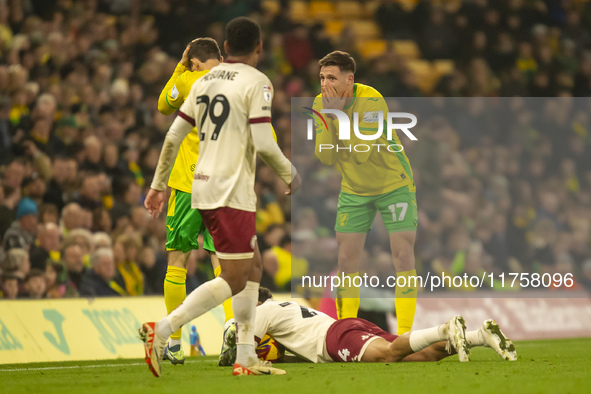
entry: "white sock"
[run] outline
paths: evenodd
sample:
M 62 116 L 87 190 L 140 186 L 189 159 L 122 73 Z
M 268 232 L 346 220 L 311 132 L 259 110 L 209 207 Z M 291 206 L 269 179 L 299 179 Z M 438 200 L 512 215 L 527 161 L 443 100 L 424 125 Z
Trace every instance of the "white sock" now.
M 222 277 L 218 277 L 199 286 L 187 296 L 183 303 L 162 320 L 157 323 L 156 331 L 167 338 L 174 332 L 187 323 L 212 309 L 233 295 L 228 283 Z
M 485 344 L 483 336 L 481 331 L 480 330 L 477 330 L 473 331 L 466 331 L 465 336 L 467 341 L 470 346 L 484 346 Z
M 232 300 L 233 306 L 234 318 L 236 322 L 236 332 L 237 354 L 236 363 L 245 366 L 250 366 L 256 363 L 257 357 L 255 351 L 254 329 L 256 306 L 258 299 L 258 295 L 259 283 L 251 281 L 247 281 L 245 288 L 239 293 L 235 295 Z
M 446 336 L 444 330 L 444 324 L 436 327 L 420 330 L 410 332 L 409 343 L 412 349 L 415 353 L 437 342 L 445 340 Z
M 172 337 L 169 341 L 169 346 L 172 347 L 177 345 L 181 345 L 181 339 L 172 339 Z

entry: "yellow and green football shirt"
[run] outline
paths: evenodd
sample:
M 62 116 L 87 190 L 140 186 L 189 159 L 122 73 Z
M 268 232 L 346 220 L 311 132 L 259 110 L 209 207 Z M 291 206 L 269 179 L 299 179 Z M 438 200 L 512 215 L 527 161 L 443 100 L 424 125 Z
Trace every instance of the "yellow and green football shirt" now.
M 195 166 L 198 158 L 199 146 L 199 135 L 197 129 L 195 127 L 181 143 L 174 165 L 171 171 L 168 183 L 170 187 L 187 193 L 191 193 Z M 183 103 L 189 94 L 193 83 L 204 75 L 208 73 L 208 70 L 191 72 L 185 66 L 178 64 L 173 74 L 160 95 L 158 105 L 159 111 L 165 115 L 169 115 L 175 112 Z
M 322 120 L 316 120 L 316 142 L 315 153 L 322 163 L 329 165 L 335 165 L 342 175 L 341 188 L 343 192 L 361 196 L 372 196 L 388 193 L 405 186 L 412 192 L 416 191 L 412 175 L 412 170 L 408 159 L 403 150 L 399 153 L 401 143 L 395 131 L 392 136 L 392 140 L 388 141 L 386 134 L 388 107 L 383 97 L 376 89 L 355 82 L 353 99 L 343 110 L 351 121 L 351 138 L 347 140 L 338 140 L 338 121 L 323 115 L 326 126 Z M 353 130 L 353 112 L 358 113 L 360 133 L 366 135 L 374 135 L 378 129 L 378 121 L 377 114 L 380 110 L 383 114 L 383 133 L 377 140 L 365 141 L 356 136 Z M 319 113 L 322 108 L 322 94 L 319 94 L 314 101 L 313 109 Z M 319 149 L 321 144 L 332 145 L 335 149 Z M 356 153 L 354 148 L 358 145 L 365 145 L 370 148 L 360 147 Z M 386 146 L 391 146 L 392 152 L 388 150 Z

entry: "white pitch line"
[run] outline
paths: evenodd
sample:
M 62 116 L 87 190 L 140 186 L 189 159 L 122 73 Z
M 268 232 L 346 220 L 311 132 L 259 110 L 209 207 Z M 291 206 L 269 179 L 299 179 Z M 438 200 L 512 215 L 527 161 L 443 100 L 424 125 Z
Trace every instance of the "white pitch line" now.
M 131 363 L 127 364 L 121 363 L 123 364 L 109 364 L 95 365 L 73 366 L 51 367 L 29 368 L 25 368 L 3 369 L 0 366 L 0 372 L 18 372 L 33 371 L 56 370 L 74 369 L 95 368 L 110 368 L 115 367 L 136 366 L 147 365 L 144 363 Z M 213 362 L 215 360 L 186 360 L 185 363 L 196 363 L 209 361 Z

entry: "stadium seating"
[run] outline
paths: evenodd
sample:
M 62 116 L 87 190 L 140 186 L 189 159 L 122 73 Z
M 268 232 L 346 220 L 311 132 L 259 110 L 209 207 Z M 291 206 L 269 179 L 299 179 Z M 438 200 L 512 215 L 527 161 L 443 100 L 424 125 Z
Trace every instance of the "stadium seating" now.
M 336 10 L 333 2 L 327 1 L 311 1 L 309 5 L 309 17 L 317 21 L 322 21 L 327 20 L 333 18 L 336 13 Z
M 420 50 L 415 42 L 411 40 L 394 40 L 392 43 L 395 51 L 398 55 L 411 60 L 415 60 L 420 58 Z
M 377 24 L 372 20 L 356 20 L 352 21 L 350 25 L 353 30 L 355 34 L 356 39 L 360 40 L 364 40 L 377 39 L 381 37 L 381 32 Z
M 357 49 L 365 59 L 372 59 L 378 57 L 382 55 L 386 52 L 387 46 L 387 41 L 379 39 L 381 40 L 358 41 L 357 45 Z

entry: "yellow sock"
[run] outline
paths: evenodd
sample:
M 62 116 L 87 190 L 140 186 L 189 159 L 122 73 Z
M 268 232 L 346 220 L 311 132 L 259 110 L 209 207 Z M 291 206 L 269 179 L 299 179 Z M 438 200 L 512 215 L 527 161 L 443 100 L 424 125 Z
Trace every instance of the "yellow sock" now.
M 359 272 L 344 274 L 345 279 L 341 286 L 337 288 L 336 302 L 338 319 L 353 318 L 357 317 L 360 302 L 359 299 L 359 288 L 353 285 L 354 278 L 359 276 Z M 350 283 L 346 277 L 351 279 Z M 342 274 L 338 274 L 342 279 Z
M 225 301 L 222 304 L 224 310 L 225 318 L 225 322 L 226 322 L 234 317 L 233 313 L 232 302 L 232 298 L 230 298 Z M 214 269 L 214 273 L 215 277 L 218 277 L 221 273 L 222 270 L 220 265 Z
M 183 268 L 179 268 L 174 266 L 168 266 L 164 284 L 164 296 L 167 313 L 171 312 L 179 306 L 186 298 L 186 280 L 187 270 Z M 179 329 L 171 335 L 171 339 L 177 340 L 181 339 L 181 329 Z
M 411 331 L 416 310 L 417 294 L 416 280 L 413 279 L 409 280 L 409 277 L 416 276 L 416 270 L 397 272 L 397 284 L 395 291 L 395 304 L 398 327 L 397 335 L 398 335 Z M 398 284 L 405 284 L 405 286 L 398 286 Z M 404 276 L 405 280 L 399 278 Z

